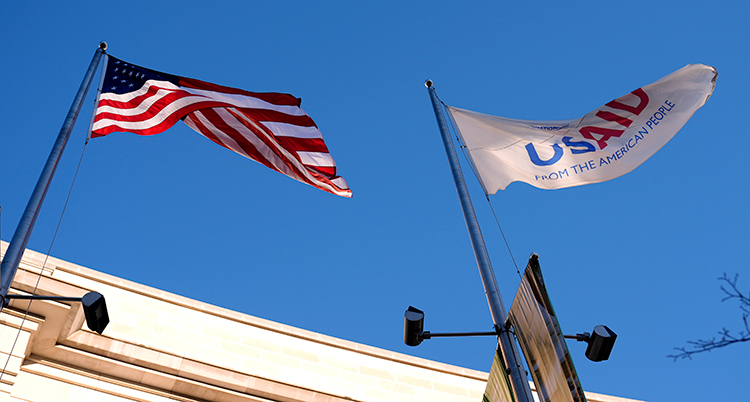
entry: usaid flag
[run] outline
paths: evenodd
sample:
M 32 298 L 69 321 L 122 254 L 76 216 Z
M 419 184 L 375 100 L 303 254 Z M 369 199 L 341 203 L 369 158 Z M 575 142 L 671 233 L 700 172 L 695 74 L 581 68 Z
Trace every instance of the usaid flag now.
M 486 194 L 492 194 L 505 189 L 511 182 L 521 181 L 543 189 L 556 189 L 606 181 L 630 172 L 651 156 L 671 139 L 695 112 L 708 100 L 714 90 L 717 74 L 715 67 L 698 64 L 691 64 L 661 79 L 614 100 L 578 119 L 551 121 L 518 120 L 488 115 L 449 106 L 446 107 L 466 147 Z

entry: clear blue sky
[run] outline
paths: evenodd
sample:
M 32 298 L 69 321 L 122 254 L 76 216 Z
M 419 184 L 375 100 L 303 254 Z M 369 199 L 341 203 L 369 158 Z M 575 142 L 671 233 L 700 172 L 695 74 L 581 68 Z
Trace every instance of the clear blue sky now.
M 750 57 L 749 5 L 741 2 L 641 1 L 614 4 L 599 2 L 452 2 L 202 2 L 9 2 L 0 17 L 3 130 L 0 145 L 2 240 L 11 237 L 99 40 L 108 41 L 110 54 L 145 67 L 254 91 L 288 92 L 303 99 L 302 106 L 319 125 L 340 171 L 354 191 L 353 199 L 340 198 L 299 183 L 211 143 L 181 123 L 153 138 L 118 133 L 90 141 L 51 255 L 127 279 L 245 313 L 353 341 L 480 370 L 489 370 L 496 342 L 492 338 L 432 339 L 413 349 L 402 344 L 403 311 L 411 304 L 426 311 L 426 329 L 435 332 L 490 330 L 492 323 L 424 81 L 432 78 L 441 100 L 450 105 L 505 117 L 544 120 L 577 118 L 609 101 L 693 62 L 714 65 L 720 74 L 714 95 L 670 142 L 634 172 L 605 183 L 554 191 L 539 190 L 517 182 L 490 198 L 521 270 L 531 252 L 538 252 L 548 288 L 565 333 L 589 331 L 597 324 L 606 324 L 620 335 L 609 362 L 593 363 L 584 358 L 584 343 L 569 342 L 583 388 L 594 392 L 653 401 L 745 400 L 750 344 L 742 344 L 674 363 L 667 355 L 690 340 L 714 336 L 719 329 L 741 330 L 741 314 L 735 303 L 721 302 L 720 275 L 738 273 L 742 289 L 750 289 L 747 250 L 749 234 L 747 155 L 750 143 L 744 121 L 748 104 Z M 80 156 L 94 94 L 89 95 L 28 247 L 47 252 Z M 467 177 L 507 308 L 520 280 L 476 179 Z

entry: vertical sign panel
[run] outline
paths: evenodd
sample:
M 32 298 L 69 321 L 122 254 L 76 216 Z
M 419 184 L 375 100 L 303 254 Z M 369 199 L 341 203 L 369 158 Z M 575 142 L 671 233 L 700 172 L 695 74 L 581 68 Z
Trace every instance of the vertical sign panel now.
M 584 393 L 579 381 L 562 332 L 559 325 L 543 281 L 538 256 L 532 255 L 526 268 L 523 278 L 511 307 L 509 317 L 535 383 L 540 402 L 586 402 Z
M 499 345 L 498 346 L 494 358 L 489 377 L 482 401 L 485 402 L 515 402 L 510 387 L 510 380 L 509 380 Z

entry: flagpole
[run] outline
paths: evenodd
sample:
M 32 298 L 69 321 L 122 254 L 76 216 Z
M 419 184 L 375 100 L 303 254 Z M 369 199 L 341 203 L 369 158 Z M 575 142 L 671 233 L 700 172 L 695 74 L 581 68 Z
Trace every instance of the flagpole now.
M 428 90 L 452 173 L 478 267 L 495 328 L 499 331 L 498 342 L 504 361 L 505 367 L 509 372 L 511 387 L 517 402 L 529 402 L 533 401 L 530 388 L 525 375 L 525 371 L 518 359 L 520 355 L 510 333 L 505 327 L 506 313 L 495 279 L 493 270 L 490 263 L 485 244 L 468 191 L 448 129 L 441 105 L 431 80 L 427 80 L 425 84 Z
M 0 266 L 0 310 L 5 306 L 6 298 L 24 251 L 28 243 L 40 210 L 59 162 L 76 120 L 82 107 L 102 55 L 107 46 L 106 42 L 101 42 L 97 49 L 61 128 L 57 138 L 16 229 Z
M 94 103 L 94 107 L 92 109 L 92 114 L 87 132 L 85 144 L 87 144 L 91 138 L 93 126 L 95 118 L 101 95 L 104 79 L 105 78 L 108 65 L 109 56 L 105 53 L 103 56 L 103 65 L 102 72 L 100 75 L 100 79 Z

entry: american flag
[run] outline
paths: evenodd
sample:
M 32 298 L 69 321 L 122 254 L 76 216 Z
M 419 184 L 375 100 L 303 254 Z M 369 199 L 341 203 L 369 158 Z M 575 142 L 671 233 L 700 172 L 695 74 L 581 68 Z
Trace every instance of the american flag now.
M 130 132 L 140 135 L 153 135 L 165 131 L 181 119 L 189 126 L 215 143 L 299 181 L 339 196 L 351 197 L 352 193 L 344 179 L 336 174 L 336 165 L 323 140 L 322 134 L 314 122 L 300 107 L 301 100 L 289 94 L 275 93 L 255 93 L 164 73 L 137 66 L 109 56 L 92 126 L 92 137 L 100 137 L 115 132 Z

